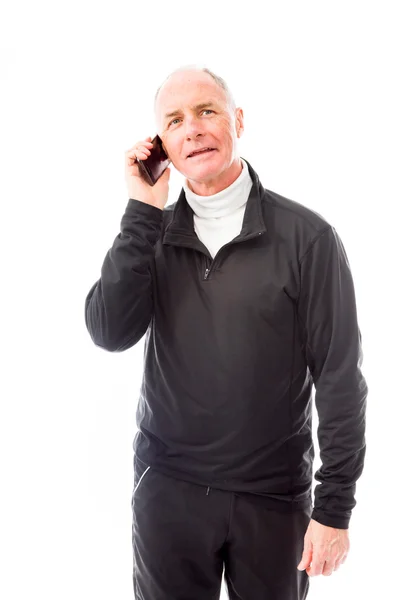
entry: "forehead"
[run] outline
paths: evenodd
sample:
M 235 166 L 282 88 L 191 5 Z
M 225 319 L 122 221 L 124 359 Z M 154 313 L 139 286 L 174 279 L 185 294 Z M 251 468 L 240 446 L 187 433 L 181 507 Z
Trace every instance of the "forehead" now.
M 207 73 L 199 72 L 201 73 L 184 72 L 173 74 L 161 87 L 157 100 L 157 112 L 159 117 L 164 118 L 165 115 L 173 111 L 193 106 L 198 103 L 210 101 L 214 102 L 220 105 L 226 103 L 226 99 L 224 91 Z

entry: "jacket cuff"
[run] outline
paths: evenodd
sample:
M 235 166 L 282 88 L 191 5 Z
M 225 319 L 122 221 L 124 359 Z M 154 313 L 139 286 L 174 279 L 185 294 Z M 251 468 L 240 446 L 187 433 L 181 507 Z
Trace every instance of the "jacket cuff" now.
M 314 508 L 311 515 L 311 519 L 312 519 L 324 525 L 335 528 L 342 529 L 348 529 L 349 527 L 350 517 L 342 517 L 325 514 L 315 509 Z
M 138 212 L 143 215 L 150 215 L 160 220 L 163 218 L 163 210 L 157 207 L 152 205 L 135 199 L 129 198 L 128 202 L 126 206 L 125 212 L 129 214 L 129 213 Z

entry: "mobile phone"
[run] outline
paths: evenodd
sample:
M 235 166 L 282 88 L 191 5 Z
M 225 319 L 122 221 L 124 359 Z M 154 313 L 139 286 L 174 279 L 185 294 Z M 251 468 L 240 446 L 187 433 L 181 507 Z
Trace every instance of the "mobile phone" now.
M 171 162 L 160 137 L 157 134 L 151 141 L 153 146 L 150 150 L 150 155 L 144 160 L 136 159 L 139 169 L 141 175 L 149 185 L 153 186 L 162 175 Z

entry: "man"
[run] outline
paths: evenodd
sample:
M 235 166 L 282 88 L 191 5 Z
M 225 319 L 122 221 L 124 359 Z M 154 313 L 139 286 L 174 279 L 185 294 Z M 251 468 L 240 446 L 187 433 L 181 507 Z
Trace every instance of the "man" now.
M 219 599 L 223 568 L 230 599 L 300 600 L 307 597 L 310 576 L 331 574 L 345 561 L 349 548 L 348 527 L 355 498 L 356 481 L 362 473 L 365 455 L 365 423 L 367 384 L 361 372 L 362 352 L 353 281 L 345 249 L 334 227 L 315 211 L 264 188 L 252 166 L 238 155 L 238 141 L 244 130 L 242 109 L 237 107 L 224 81 L 207 69 L 185 67 L 173 72 L 158 90 L 155 101 L 156 129 L 175 168 L 185 177 L 178 201 L 167 207 L 169 168 L 152 188 L 141 177 L 135 159 L 147 160 L 152 146 L 148 138 L 127 151 L 125 165 L 129 199 L 121 224 L 121 231 L 105 258 L 99 278 L 85 300 L 85 323 L 95 344 L 109 351 L 123 351 L 135 345 L 146 332 L 144 377 L 137 412 L 138 430 L 134 443 L 133 538 L 135 595 L 143 600 Z M 312 439 L 312 384 L 319 418 L 318 434 L 322 465 L 317 472 L 314 507 L 311 498 L 314 451 Z

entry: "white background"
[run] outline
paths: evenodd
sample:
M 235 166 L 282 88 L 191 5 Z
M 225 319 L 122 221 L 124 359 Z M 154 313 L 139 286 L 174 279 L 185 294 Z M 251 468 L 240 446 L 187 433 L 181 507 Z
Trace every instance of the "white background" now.
M 233 2 L 105 2 L 81 0 L 73 2 L 14 2 L 2 9 L 0 34 L 1 130 L 1 359 L 0 480 L 0 597 L 9 600 L 37 597 L 43 600 L 132 599 L 131 499 L 133 479 L 132 441 L 136 432 L 135 414 L 142 372 L 143 340 L 127 352 L 111 354 L 94 346 L 84 324 L 84 302 L 90 287 L 99 278 L 101 265 L 117 234 L 128 199 L 124 178 L 124 152 L 137 141 L 155 133 L 152 108 L 154 92 L 170 71 L 184 64 L 201 63 L 226 79 L 244 113 L 245 132 L 239 143 L 240 154 L 250 162 L 265 187 L 316 210 L 334 225 L 346 248 L 355 283 L 364 354 L 363 372 L 369 385 L 366 464 L 357 487 L 357 504 L 350 523 L 350 553 L 345 564 L 331 576 L 312 578 L 309 599 L 392 598 L 398 589 L 399 391 L 399 224 L 399 23 L 397 2 Z M 169 204 L 177 199 L 183 177 L 172 168 Z M 320 466 L 317 439 L 315 470 Z

